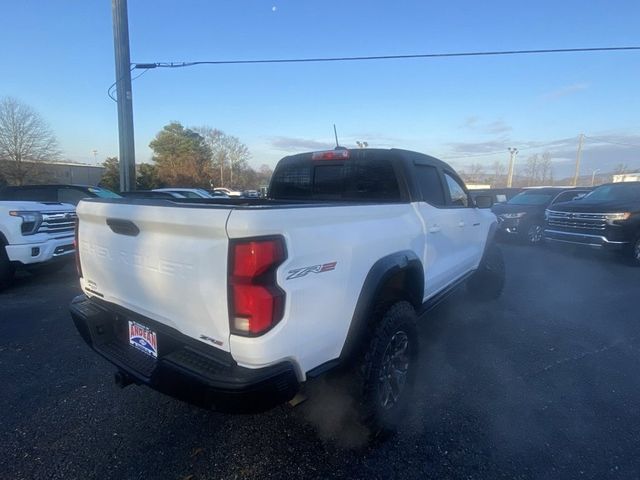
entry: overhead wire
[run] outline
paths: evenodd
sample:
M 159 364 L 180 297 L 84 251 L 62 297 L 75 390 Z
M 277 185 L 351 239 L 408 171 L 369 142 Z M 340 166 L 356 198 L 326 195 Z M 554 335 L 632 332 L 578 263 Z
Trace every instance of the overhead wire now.
M 352 56 L 275 59 L 214 60 L 195 61 L 185 62 L 167 62 L 131 63 L 131 72 L 135 69 L 144 69 L 143 73 L 133 78 L 132 81 L 146 73 L 149 69 L 162 68 L 182 68 L 201 65 L 268 64 L 324 62 L 340 62 L 411 59 L 464 57 L 546 54 L 630 51 L 640 51 L 640 46 L 615 46 L 613 47 L 594 47 L 572 48 L 514 50 L 460 52 L 386 55 Z M 109 86 L 107 94 L 114 102 L 118 101 L 112 94 L 112 90 L 126 73 Z
M 123 79 L 127 74 L 128 73 L 124 73 L 110 85 L 107 91 L 108 96 L 115 102 L 117 103 L 117 98 L 112 95 L 112 89 L 117 86 L 117 83 Z M 130 69 L 129 74 L 136 68 L 135 64 L 132 64 Z M 143 74 L 147 72 L 146 71 L 141 74 L 134 78 L 137 78 Z
M 438 58 L 499 56 L 574 53 L 629 51 L 640 51 L 640 46 L 615 46 L 610 47 L 557 48 L 553 49 L 506 50 L 492 51 L 458 52 L 411 54 L 356 56 L 326 57 L 275 59 L 214 60 L 179 62 L 132 63 L 129 73 L 135 69 L 143 69 L 141 73 L 133 77 L 131 81 L 141 77 L 151 69 L 160 68 L 183 68 L 201 65 L 227 65 L 250 64 L 272 64 L 295 63 L 373 61 L 380 60 L 392 60 Z M 505 151 L 495 151 L 466 155 L 444 157 L 444 159 L 456 159 L 471 158 L 501 154 Z M 600 142 L 632 147 L 640 147 L 640 145 L 629 144 L 602 140 L 595 137 L 586 137 Z M 124 74 L 107 89 L 108 96 L 117 103 L 117 99 L 112 94 L 112 90 L 124 76 Z M 526 150 L 539 148 L 557 143 L 556 142 L 519 148 L 519 150 Z
M 506 154 L 509 150 L 505 148 L 504 150 L 474 154 L 455 156 L 440 157 L 443 160 L 452 160 L 470 158 L 495 155 L 502 154 Z M 536 145 L 532 145 L 523 147 L 518 147 L 518 151 L 522 151 L 526 150 L 537 149 L 557 145 L 560 141 L 556 141 L 552 142 L 549 142 Z M 517 144 L 517 142 L 513 142 L 511 143 Z
M 469 57 L 492 56 L 519 55 L 566 53 L 604 52 L 623 51 L 640 51 L 640 46 L 617 46 L 615 47 L 597 47 L 542 49 L 460 52 L 386 55 L 354 56 L 326 57 L 274 59 L 215 60 L 210 60 L 183 62 L 162 62 L 134 64 L 134 67 L 145 68 L 182 68 L 201 65 L 262 64 L 297 63 L 362 61 L 387 60 L 417 59 L 428 58 Z
M 586 136 L 583 138 L 593 141 L 593 142 L 610 144 L 629 147 L 640 148 L 640 144 L 632 144 L 607 140 L 604 140 L 600 137 Z

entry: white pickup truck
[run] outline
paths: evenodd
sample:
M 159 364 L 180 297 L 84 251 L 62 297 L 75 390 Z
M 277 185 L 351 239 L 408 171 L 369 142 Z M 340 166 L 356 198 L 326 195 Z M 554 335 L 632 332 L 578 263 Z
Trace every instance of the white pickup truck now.
M 0 290 L 8 286 L 13 278 L 16 267 L 48 267 L 62 265 L 62 261 L 75 252 L 74 241 L 74 231 L 76 216 L 73 206 L 65 204 L 22 201 L 0 201 Z
M 354 373 L 352 387 L 364 423 L 376 430 L 393 428 L 410 398 L 410 388 L 418 368 L 416 318 L 466 280 L 471 294 L 491 299 L 500 295 L 504 281 L 503 257 L 492 240 L 497 220 L 490 210 L 490 197 L 470 198 L 464 184 L 450 166 L 432 157 L 400 149 L 340 149 L 286 157 L 277 164 L 266 199 L 93 199 L 82 201 L 77 208 L 80 281 L 84 294 L 72 301 L 71 314 L 80 333 L 91 347 L 119 368 L 115 380 L 122 386 L 132 383 L 143 384 L 182 399 L 224 411 L 257 410 L 290 400 L 312 378 L 333 369 Z

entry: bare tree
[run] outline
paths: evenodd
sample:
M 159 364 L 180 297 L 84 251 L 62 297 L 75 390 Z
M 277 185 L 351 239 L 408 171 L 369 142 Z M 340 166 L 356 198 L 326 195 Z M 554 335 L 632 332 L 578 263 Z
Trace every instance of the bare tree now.
M 614 169 L 614 174 L 624 174 L 628 172 L 630 170 L 629 169 L 628 165 L 623 163 L 618 163 Z
M 0 102 L 0 172 L 8 182 L 19 185 L 23 185 L 25 181 L 35 179 L 41 170 L 41 161 L 54 160 L 59 156 L 56 139 L 52 131 L 40 115 L 29 106 L 11 97 L 5 97 Z
M 527 186 L 531 186 L 535 183 L 538 177 L 539 163 L 540 159 L 538 154 L 535 154 L 527 158 L 525 166 L 525 173 L 527 180 Z
M 228 136 L 225 143 L 228 151 L 230 167 L 230 184 L 233 189 L 233 176 L 235 171 L 237 175 L 240 175 L 250 168 L 248 162 L 250 155 L 248 148 L 236 137 Z
M 470 172 L 473 178 L 475 183 L 480 183 L 483 181 L 484 171 L 484 167 L 479 163 L 473 163 L 470 168 Z
M 234 174 L 236 177 L 235 182 L 246 183 L 247 179 L 240 178 L 248 169 L 248 162 L 250 155 L 248 148 L 236 137 L 226 134 L 222 131 L 206 126 L 192 129 L 201 135 L 211 150 L 211 160 L 212 166 L 219 175 L 215 175 L 212 181 L 218 186 L 228 186 L 234 189 Z
M 539 178 L 542 185 L 547 185 L 553 183 L 553 174 L 552 169 L 551 154 L 548 152 L 544 152 L 540 160 L 538 167 Z
M 505 172 L 505 166 L 500 160 L 496 160 L 492 165 L 493 173 L 493 180 L 492 182 L 494 187 L 496 187 L 502 183 L 502 178 Z
M 225 178 L 225 171 L 228 161 L 224 145 L 224 140 L 225 134 L 220 130 L 206 126 L 194 128 L 194 131 L 198 132 L 204 139 L 211 151 L 211 159 L 214 175 L 211 181 L 212 185 L 223 187 Z

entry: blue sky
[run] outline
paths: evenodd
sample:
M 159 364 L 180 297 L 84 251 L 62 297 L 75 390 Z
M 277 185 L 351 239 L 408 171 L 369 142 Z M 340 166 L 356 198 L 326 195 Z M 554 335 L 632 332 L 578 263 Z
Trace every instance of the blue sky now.
M 167 123 L 175 119 L 187 126 L 211 125 L 237 137 L 250 147 L 254 165 L 271 164 L 287 154 L 332 145 L 332 123 L 337 124 L 342 143 L 352 147 L 358 139 L 373 146 L 410 148 L 447 159 L 460 168 L 476 162 L 489 167 L 496 160 L 508 160 L 507 146 L 520 147 L 520 163 L 533 153 L 548 150 L 553 154 L 556 177 L 570 174 L 579 132 L 586 134 L 583 172 L 624 163 L 640 169 L 640 149 L 605 142 L 640 145 L 640 52 L 629 52 L 340 63 L 215 66 L 151 70 L 134 82 L 133 90 L 137 161 L 150 161 L 149 141 Z M 132 62 L 178 61 L 373 55 L 491 50 L 640 45 L 639 1 L 579 1 L 495 2 L 254 0 L 203 1 L 128 0 Z M 0 96 L 11 95 L 31 105 L 43 115 L 55 131 L 67 159 L 92 163 L 92 149 L 98 150 L 97 161 L 118 153 L 116 105 L 105 92 L 115 78 L 110 0 L 19 1 L 2 5 Z

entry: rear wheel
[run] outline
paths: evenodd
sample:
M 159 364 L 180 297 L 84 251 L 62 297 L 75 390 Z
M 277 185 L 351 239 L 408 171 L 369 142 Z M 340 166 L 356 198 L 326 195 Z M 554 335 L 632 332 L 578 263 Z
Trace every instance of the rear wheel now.
M 390 306 L 383 314 L 371 333 L 369 346 L 358 369 L 359 383 L 359 399 L 362 422 L 368 427 L 373 436 L 396 430 L 410 402 L 417 366 L 418 344 L 415 309 L 408 302 L 402 301 Z
M 6 252 L 5 246 L 0 243 L 0 290 L 2 290 L 7 287 L 8 287 L 12 280 L 14 275 L 15 269 L 14 265 L 10 261 Z

